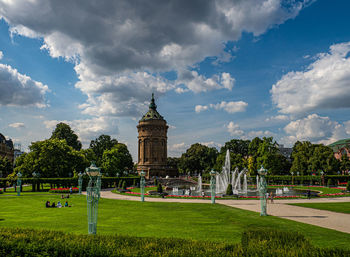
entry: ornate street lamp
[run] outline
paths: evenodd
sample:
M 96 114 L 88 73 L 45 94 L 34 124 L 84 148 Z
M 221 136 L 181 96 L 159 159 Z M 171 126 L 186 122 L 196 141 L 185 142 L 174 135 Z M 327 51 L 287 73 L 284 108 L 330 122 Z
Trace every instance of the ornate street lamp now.
M 262 165 L 259 171 L 258 169 L 258 174 L 260 175 L 259 184 L 259 189 L 261 204 L 261 209 L 260 216 L 267 216 L 267 201 L 266 197 L 267 191 L 267 183 L 265 177 L 267 175 L 267 171 Z
M 294 172 L 291 172 L 292 176 L 292 185 L 294 185 Z
M 22 181 L 21 180 L 22 174 L 19 172 L 18 171 L 17 178 L 17 196 L 20 196 L 21 189 L 21 185 Z
M 320 172 L 321 176 L 322 183 L 323 187 L 325 185 L 324 180 L 324 171 L 321 170 Z
M 142 170 L 140 174 L 141 178 L 140 176 L 140 185 L 141 197 L 141 201 L 144 202 L 145 181 L 145 172 Z
M 101 183 L 101 177 L 100 168 L 96 167 L 95 163 L 91 163 L 90 167 L 86 168 L 86 173 L 89 177 L 90 178 L 87 189 L 87 203 L 88 225 L 88 233 L 91 234 L 96 234 L 97 228 L 98 201 L 100 197 Z
M 210 174 L 211 178 L 210 180 L 211 196 L 211 203 L 214 204 L 215 204 L 216 187 L 216 172 L 213 170 L 211 170 Z
M 79 191 L 79 195 L 81 195 L 82 189 L 82 178 L 83 174 L 80 172 L 79 171 L 78 178 L 78 183 Z

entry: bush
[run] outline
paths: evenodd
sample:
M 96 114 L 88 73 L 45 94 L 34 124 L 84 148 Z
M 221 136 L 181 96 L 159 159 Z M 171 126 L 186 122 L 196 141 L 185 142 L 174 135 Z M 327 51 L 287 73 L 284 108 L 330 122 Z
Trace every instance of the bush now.
M 51 193 L 70 193 L 70 188 L 53 188 L 48 191 Z M 72 190 L 73 193 L 75 193 L 79 192 L 79 188 L 77 187 L 73 187 Z
M 0 194 L 3 194 L 3 192 L 0 188 Z
M 350 181 L 347 182 L 346 190 L 349 191 L 350 191 Z
M 327 182 L 327 186 L 329 187 L 334 185 L 334 183 L 332 179 L 330 177 Z
M 226 190 L 226 195 L 233 195 L 232 185 L 230 184 L 229 184 Z
M 119 188 L 123 187 L 122 186 L 123 180 L 119 180 L 118 187 Z
M 343 256 L 350 256 L 350 251 L 335 248 L 331 249 L 323 249 L 312 246 L 309 241 L 305 239 L 303 235 L 296 233 L 269 229 L 265 230 L 249 230 L 243 233 L 242 238 L 242 244 L 235 244 L 223 242 L 197 241 L 172 238 L 137 237 L 110 235 L 85 235 L 67 234 L 63 232 L 55 231 L 40 230 L 13 228 L 4 228 L 0 227 L 0 256 L 5 256 L 9 257 L 16 256 L 44 256 L 57 257 L 74 256 L 78 257 L 87 256 L 97 256 L 101 257 L 106 256 L 173 256 L 210 256 L 219 257 L 231 256 L 235 257 L 242 256 L 277 257 L 284 256 L 291 257 L 297 256 L 304 257 L 316 256 L 320 257 Z
M 161 184 L 159 183 L 157 187 L 157 192 L 159 193 L 163 193 L 163 189 Z

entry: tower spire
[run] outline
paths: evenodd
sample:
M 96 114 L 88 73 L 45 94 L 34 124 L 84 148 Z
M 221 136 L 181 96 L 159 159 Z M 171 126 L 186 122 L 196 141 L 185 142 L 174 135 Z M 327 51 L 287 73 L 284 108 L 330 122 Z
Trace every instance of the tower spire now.
M 152 93 L 151 104 L 150 102 L 149 108 L 155 110 L 156 110 L 157 106 L 155 103 L 154 97 L 154 93 Z

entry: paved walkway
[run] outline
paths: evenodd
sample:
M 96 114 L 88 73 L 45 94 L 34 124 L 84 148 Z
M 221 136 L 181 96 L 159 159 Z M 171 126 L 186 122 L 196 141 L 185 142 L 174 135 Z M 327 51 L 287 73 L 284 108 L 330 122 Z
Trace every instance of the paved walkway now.
M 279 200 L 275 199 L 273 204 L 269 203 L 267 209 L 268 214 L 271 215 L 296 221 L 314 225 L 322 227 L 336 230 L 347 233 L 350 233 L 350 214 L 345 214 L 322 210 L 307 208 L 297 206 L 287 205 L 290 203 L 319 203 L 342 202 L 350 202 L 350 197 L 341 197 L 339 198 L 327 198 L 301 199 Z M 216 200 L 217 203 L 233 207 L 256 212 L 260 212 L 260 200 Z M 210 200 L 194 199 L 155 198 L 151 198 L 145 197 L 145 201 L 152 202 L 170 202 L 193 203 L 211 203 Z M 125 200 L 140 201 L 140 197 L 129 196 L 116 194 L 109 191 L 101 191 L 101 197 L 110 199 Z

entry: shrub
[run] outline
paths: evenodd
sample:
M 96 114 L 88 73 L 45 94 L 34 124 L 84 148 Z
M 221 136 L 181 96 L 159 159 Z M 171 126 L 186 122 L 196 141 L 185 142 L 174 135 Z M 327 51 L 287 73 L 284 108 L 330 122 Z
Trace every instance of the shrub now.
M 123 180 L 119 180 L 118 187 L 119 188 L 123 187 L 122 186 Z
M 157 187 L 157 192 L 159 193 L 163 193 L 163 189 L 161 184 L 159 183 Z
M 230 184 L 229 184 L 226 190 L 226 195 L 233 195 L 232 185 Z
M 347 182 L 346 190 L 349 191 L 350 191 L 350 181 Z
M 334 185 L 333 181 L 330 177 L 327 182 L 327 186 L 329 187 Z
M 3 194 L 3 192 L 0 188 L 0 194 Z

